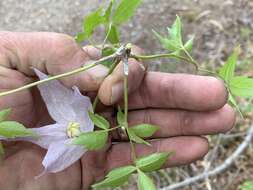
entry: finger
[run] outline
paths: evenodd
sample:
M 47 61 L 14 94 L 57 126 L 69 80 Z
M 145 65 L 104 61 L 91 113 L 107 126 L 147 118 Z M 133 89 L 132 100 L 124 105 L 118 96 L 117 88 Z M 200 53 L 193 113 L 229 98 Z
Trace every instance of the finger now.
M 85 46 L 84 45 L 83 49 L 88 56 L 93 60 L 97 60 L 100 59 L 102 55 L 101 54 L 101 50 L 100 50 L 97 48 L 93 46 L 89 45 Z
M 24 91 L 6 96 L 0 98 L 0 110 L 7 108 L 11 108 L 11 114 L 8 119 L 16 120 L 17 121 L 21 122 L 26 125 L 31 125 L 35 119 L 34 102 L 32 95 L 32 91 L 24 90 Z M 18 71 L 7 68 L 0 66 L 0 92 L 10 90 L 26 84 L 27 83 L 32 81 L 24 75 Z
M 122 99 L 123 95 L 123 81 L 124 77 L 123 72 L 123 64 L 121 61 L 116 67 L 112 74 L 107 77 L 102 83 L 98 93 L 100 100 L 106 105 L 111 105 Z M 144 63 L 139 62 L 134 59 L 129 59 L 129 70 L 128 83 L 129 83 L 128 87 L 129 93 L 130 93 L 136 90 L 140 85 L 143 79 L 145 74 L 146 66 Z M 132 51 L 136 53 L 139 52 L 140 54 L 141 50 L 135 46 L 133 46 Z
M 164 139 L 151 142 L 152 147 L 144 145 L 136 145 L 136 153 L 138 158 L 142 156 L 147 155 L 158 152 L 174 152 L 173 156 L 168 159 L 164 167 L 169 167 L 183 165 L 191 163 L 201 158 L 207 153 L 208 149 L 208 143 L 206 139 L 201 137 L 171 137 L 173 138 Z M 111 169 L 122 166 L 132 164 L 132 160 L 131 147 L 129 143 L 120 143 L 112 146 L 112 147 L 108 153 L 107 162 L 107 168 L 108 173 Z
M 129 109 L 137 109 L 150 107 L 155 108 L 177 108 L 190 110 L 201 111 L 215 110 L 220 108 L 224 106 L 227 100 L 227 92 L 225 87 L 222 81 L 217 79 L 213 77 L 202 76 L 198 76 L 186 74 L 172 74 L 156 72 L 148 72 L 145 77 L 141 85 L 129 98 Z
M 8 68 L 16 69 L 28 76 L 34 76 L 34 71 L 30 68 L 34 67 L 50 75 L 57 75 L 80 67 L 91 60 L 91 58 L 75 41 L 72 37 L 64 34 L 50 33 L 46 32 L 24 33 L 0 32 L 0 64 L 5 67 Z M 93 68 L 88 71 L 64 78 L 61 82 L 70 87 L 76 85 L 82 90 L 89 91 L 93 91 L 97 90 L 102 80 L 107 74 L 108 70 L 105 66 L 100 65 Z
M 41 163 L 45 151 L 38 147 L 34 145 L 27 143 L 17 143 L 16 146 L 8 147 L 7 151 L 11 151 L 13 153 L 1 162 L 0 169 L 0 185 L 1 189 L 12 190 L 26 190 L 30 189 L 43 190 L 53 190 L 57 189 L 68 190 L 72 190 L 81 189 L 81 173 L 80 162 L 75 164 L 63 171 L 55 174 L 47 174 L 37 179 L 34 178 L 39 175 L 43 170 Z
M 159 126 L 159 130 L 151 138 L 158 138 L 175 136 L 190 135 L 208 135 L 220 133 L 224 133 L 230 130 L 234 126 L 235 120 L 235 111 L 228 105 L 226 105 L 220 109 L 215 111 L 205 112 L 194 112 L 179 110 L 150 109 L 137 111 L 133 111 L 129 112 L 129 125 L 132 126 L 143 123 L 147 123 Z

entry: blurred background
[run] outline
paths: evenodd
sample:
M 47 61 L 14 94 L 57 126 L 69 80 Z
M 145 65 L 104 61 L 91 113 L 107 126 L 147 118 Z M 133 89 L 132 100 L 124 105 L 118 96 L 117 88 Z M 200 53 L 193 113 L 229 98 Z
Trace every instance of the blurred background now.
M 162 49 L 152 33 L 152 29 L 154 29 L 162 34 L 166 34 L 166 27 L 171 25 L 177 13 L 182 18 L 185 40 L 195 34 L 194 50 L 193 54 L 197 61 L 207 68 L 213 70 L 218 66 L 222 65 L 235 46 L 241 44 L 242 51 L 238 65 L 237 72 L 249 76 L 253 75 L 253 6 L 253 0 L 149 0 L 145 0 L 132 20 L 127 24 L 123 25 L 121 32 L 122 37 L 125 42 L 131 42 L 136 44 L 143 48 L 147 53 L 157 52 Z M 0 29 L 14 31 L 49 31 L 66 33 L 73 36 L 82 30 L 82 22 L 84 15 L 98 7 L 100 0 L 41 0 L 37 1 L 33 0 L 24 0 L 19 2 L 15 0 L 0 0 Z M 151 174 L 155 179 L 161 188 L 170 186 L 170 185 L 211 170 L 224 163 L 225 159 L 230 157 L 231 155 L 242 142 L 253 119 L 253 103 L 251 99 L 248 100 L 238 100 L 245 118 L 238 117 L 236 126 L 231 132 L 222 135 L 209 137 L 211 150 L 207 156 L 202 160 L 188 166 L 163 170 Z M 249 147 L 236 160 L 227 170 L 211 177 L 180 188 L 184 190 L 253 190 L 253 156 L 253 148 L 251 143 Z M 150 63 L 150 68 L 154 70 L 158 70 L 166 72 L 192 72 L 192 68 L 185 64 L 170 62 L 166 60 Z M 125 189 L 135 189 L 134 183 L 122 188 Z M 95 38 L 98 40 L 102 38 L 98 30 Z

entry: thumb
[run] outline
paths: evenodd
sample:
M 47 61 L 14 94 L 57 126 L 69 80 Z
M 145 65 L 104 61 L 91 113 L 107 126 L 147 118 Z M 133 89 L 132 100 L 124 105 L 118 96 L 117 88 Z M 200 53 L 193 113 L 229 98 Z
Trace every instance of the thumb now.
M 107 105 L 111 105 L 121 100 L 123 96 L 123 82 L 124 78 L 123 69 L 123 64 L 121 61 L 116 67 L 112 73 L 103 81 L 99 89 L 98 94 L 100 99 L 103 104 Z M 128 86 L 128 93 L 130 93 L 136 90 L 140 85 L 145 74 L 146 69 L 146 65 L 145 64 L 134 59 L 129 59 L 129 65 Z M 133 46 L 132 48 L 132 52 L 136 54 L 140 54 L 144 52 L 139 48 L 137 46 Z

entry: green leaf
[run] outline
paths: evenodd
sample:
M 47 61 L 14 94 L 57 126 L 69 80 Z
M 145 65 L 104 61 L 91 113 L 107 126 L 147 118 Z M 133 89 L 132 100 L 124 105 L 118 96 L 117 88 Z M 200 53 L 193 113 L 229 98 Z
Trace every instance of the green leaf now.
M 243 119 L 243 115 L 239 107 L 239 106 L 236 101 L 232 94 L 229 92 L 228 103 L 229 101 L 230 105 L 232 105 L 238 112 Z
M 184 45 L 184 47 L 187 52 L 191 52 L 193 47 L 193 45 L 194 37 L 190 38 Z
M 182 41 L 182 26 L 180 17 L 177 14 L 176 19 L 173 24 L 171 28 L 168 28 L 169 39 L 171 39 L 178 43 L 178 45 L 179 43 L 181 48 L 183 44 Z
M 120 39 L 119 41 L 120 36 L 119 38 L 119 33 L 117 27 L 115 25 L 111 25 L 108 29 L 107 31 L 109 34 L 108 33 L 108 38 L 109 42 L 113 43 L 111 44 L 115 44 L 119 43 Z
M 172 39 L 168 39 L 163 37 L 155 31 L 153 30 L 154 35 L 157 37 L 163 47 L 164 48 L 168 50 L 173 52 L 179 50 L 181 47 L 180 43 L 177 43 L 179 42 Z
M 104 17 L 107 23 L 111 22 L 110 21 L 110 18 L 112 11 L 114 0 L 111 0 L 109 5 L 105 12 L 105 13 Z
M 83 32 L 79 33 L 75 36 L 75 41 L 79 43 L 80 43 L 88 38 L 86 34 Z
M 90 118 L 95 125 L 96 126 L 102 129 L 108 129 L 110 126 L 109 122 L 103 117 L 97 114 L 91 113 L 93 112 L 88 112 Z
M 124 114 L 121 109 L 119 105 L 117 115 L 117 123 L 122 126 L 123 126 L 125 121 L 124 118 Z
M 224 65 L 220 70 L 219 72 L 219 76 L 229 85 L 230 81 L 233 77 L 234 76 L 235 68 L 237 62 L 239 50 L 237 49 L 235 49 L 233 53 L 229 57 Z
M 141 170 L 145 172 L 150 172 L 155 171 L 161 168 L 162 166 L 167 160 L 170 155 L 172 155 L 172 153 L 163 152 L 161 153 L 155 153 L 141 158 L 137 159 L 135 163 L 137 167 Z
M 247 181 L 246 181 L 241 185 L 240 186 L 239 190 L 253 190 L 253 180 L 249 180 Z
M 82 133 L 79 137 L 77 137 L 72 140 L 72 144 L 78 145 L 82 145 L 83 146 L 89 150 L 98 150 L 103 148 L 107 142 L 108 136 L 108 132 L 103 130 L 99 130 L 99 131 L 90 132 L 86 133 Z
M 152 136 L 158 129 L 159 131 L 159 127 L 154 125 L 148 124 L 141 124 L 131 127 L 131 130 L 138 136 L 142 138 L 146 138 Z
M 13 121 L 4 121 L 0 123 L 0 136 L 3 136 L 7 138 L 23 137 L 32 136 L 32 137 L 36 136 L 33 132 L 32 130 L 26 128 L 21 124 L 17 122 Z
M 233 95 L 245 98 L 253 97 L 253 78 L 249 78 L 244 76 L 239 76 L 237 77 L 233 77 L 230 81 L 230 91 L 231 91 Z
M 136 168 L 133 166 L 125 166 L 123 167 L 117 168 L 111 171 L 107 174 L 106 179 L 98 183 L 93 185 L 92 187 L 95 188 L 102 188 L 109 187 L 114 188 L 123 185 L 128 179 L 131 174 L 136 171 Z
M 127 130 L 129 138 L 133 141 L 140 144 L 145 144 L 149 146 L 151 146 L 151 144 L 146 141 L 135 134 L 135 132 L 130 128 L 127 129 Z
M 133 16 L 135 11 L 140 4 L 141 4 L 142 0 L 130 0 L 132 1 L 126 0 L 121 0 L 120 4 L 119 5 L 116 9 L 113 16 L 112 20 L 115 25 L 121 24 L 129 19 Z
M 11 111 L 11 109 L 9 108 L 5 109 L 0 111 L 0 122 L 6 120 L 9 115 L 10 115 Z
M 102 49 L 102 57 L 108 56 L 113 54 L 113 52 L 114 54 L 116 50 L 114 48 L 108 47 L 106 47 Z M 109 61 L 105 61 L 101 62 L 101 64 L 109 68 L 114 64 L 115 60 L 107 60 Z
M 105 22 L 106 21 L 104 16 L 102 15 L 103 11 L 103 9 L 102 7 L 93 12 L 85 17 L 83 23 L 83 32 L 78 34 L 77 33 L 76 40 L 79 42 L 83 41 L 89 38 L 93 33 L 95 28 L 99 25 Z
M 150 177 L 149 177 L 143 172 L 139 170 L 138 171 L 138 183 L 137 181 L 138 186 L 138 190 L 156 190 L 157 188 L 156 189 L 155 185 Z

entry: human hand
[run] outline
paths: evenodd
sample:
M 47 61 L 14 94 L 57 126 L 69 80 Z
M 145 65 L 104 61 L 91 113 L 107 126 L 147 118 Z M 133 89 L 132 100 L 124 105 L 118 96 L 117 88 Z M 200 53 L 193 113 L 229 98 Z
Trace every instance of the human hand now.
M 160 126 L 160 130 L 156 132 L 152 138 L 152 147 L 137 145 L 137 156 L 159 151 L 172 151 L 176 152 L 166 163 L 165 167 L 171 167 L 190 163 L 203 157 L 208 152 L 208 141 L 202 135 L 222 133 L 228 131 L 233 125 L 235 118 L 235 114 L 231 107 L 226 105 L 227 97 L 226 89 L 221 81 L 211 77 L 197 76 L 181 74 L 171 74 L 155 72 L 146 72 L 142 64 L 131 59 L 129 77 L 129 125 L 145 122 Z M 131 160 L 131 153 L 129 143 L 122 141 L 103 150 L 87 152 L 80 161 L 63 171 L 55 174 L 47 174 L 37 180 L 33 179 L 43 170 L 41 163 L 45 150 L 32 144 L 23 142 L 6 143 L 6 156 L 0 167 L 0 187 L 7 190 L 29 190 L 84 189 L 88 189 L 92 183 L 103 178 L 105 174 L 113 168 L 128 164 Z M 81 48 L 67 35 L 51 33 L 16 33 L 2 32 L 0 36 L 0 90 L 4 91 L 24 85 L 35 80 L 35 75 L 31 67 L 34 67 L 50 75 L 56 75 L 80 67 L 83 63 L 99 58 L 99 51 L 92 47 Z M 85 72 L 62 79 L 61 82 L 68 87 L 75 85 L 82 91 L 92 96 L 93 92 L 98 91 L 100 99 L 106 105 L 97 109 L 114 124 L 113 109 L 111 105 L 120 103 L 123 92 L 122 84 L 123 76 L 122 67 L 120 63 L 112 74 L 103 81 L 109 69 L 101 65 Z M 0 98 L 0 108 L 13 107 L 11 119 L 21 122 L 29 128 L 52 123 L 45 106 L 36 88 L 35 88 Z M 110 141 L 121 141 L 120 135 L 114 134 Z M 136 53 L 141 51 L 137 48 L 133 48 Z

